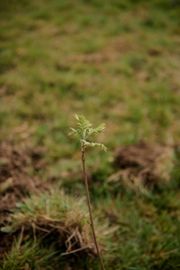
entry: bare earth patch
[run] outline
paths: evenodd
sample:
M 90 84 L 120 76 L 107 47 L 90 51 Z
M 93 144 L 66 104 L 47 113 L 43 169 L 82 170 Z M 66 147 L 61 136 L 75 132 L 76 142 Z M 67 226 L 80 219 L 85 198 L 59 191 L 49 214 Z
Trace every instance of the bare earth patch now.
M 0 228 L 4 226 L 6 223 L 12 210 L 16 205 L 16 203 L 20 201 L 24 198 L 28 196 L 32 193 L 36 193 L 47 190 L 47 184 L 41 182 L 38 178 L 33 176 L 33 172 L 40 169 L 43 164 L 41 158 L 42 153 L 40 149 L 35 150 L 27 149 L 25 145 L 22 145 L 18 147 L 9 142 L 4 142 L 0 144 Z M 0 258 L 8 246 L 12 244 L 12 237 L 0 231 Z
M 173 165 L 174 150 L 172 146 L 153 144 L 149 144 L 142 142 L 135 145 L 132 145 L 118 148 L 115 155 L 114 160 L 114 165 L 116 169 L 116 173 L 110 176 L 109 179 L 110 182 L 117 181 L 121 181 L 126 185 L 133 188 L 138 187 L 146 187 L 151 189 L 156 186 L 166 183 L 170 181 L 170 176 Z

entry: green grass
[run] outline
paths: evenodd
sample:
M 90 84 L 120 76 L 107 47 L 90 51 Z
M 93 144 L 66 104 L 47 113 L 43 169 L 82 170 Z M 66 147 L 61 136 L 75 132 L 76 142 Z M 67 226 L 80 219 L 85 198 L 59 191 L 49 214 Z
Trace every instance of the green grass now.
M 30 141 L 35 147 L 41 145 L 46 147 L 47 166 L 41 174 L 42 178 L 56 177 L 61 185 L 69 191 L 82 191 L 82 185 L 74 181 L 62 184 L 59 175 L 70 171 L 75 172 L 79 170 L 79 146 L 68 136 L 69 126 L 73 126 L 73 113 L 83 114 L 94 123 L 106 122 L 107 129 L 100 139 L 110 150 L 106 153 L 89 153 L 88 164 L 93 171 L 96 182 L 92 194 L 96 209 L 102 217 L 104 212 L 112 208 L 117 215 L 117 221 L 126 225 L 120 225 L 113 239 L 109 243 L 109 254 L 104 258 L 108 269 L 114 269 L 115 265 L 117 270 L 126 269 L 140 270 L 151 269 L 177 269 L 180 264 L 178 257 L 179 244 L 177 237 L 178 197 L 177 184 L 154 195 L 151 200 L 141 195 L 136 195 L 126 191 L 120 191 L 121 195 L 106 184 L 106 179 L 112 169 L 110 163 L 114 149 L 120 145 L 126 145 L 135 143 L 142 139 L 151 142 L 170 143 L 177 144 L 180 135 L 179 118 L 179 71 L 180 63 L 178 58 L 179 52 L 179 5 L 173 5 L 169 0 L 135 1 L 130 0 L 114 1 L 93 0 L 89 1 L 77 0 L 28 1 L 24 0 L 18 1 L 13 0 L 0 2 L 0 100 L 0 139 L 10 138 L 17 143 L 23 140 Z M 179 181 L 179 171 L 177 165 L 172 175 L 174 182 Z M 40 266 L 31 266 L 33 270 Z M 21 270 L 21 265 L 15 268 Z
M 47 270 L 49 270 L 53 269 L 51 266 L 52 260 L 54 264 L 55 262 L 57 267 L 58 263 L 54 257 L 55 257 L 55 252 L 52 248 L 48 250 L 39 245 L 37 244 L 39 243 L 27 242 L 20 246 L 17 241 L 17 243 L 14 243 L 14 244 L 10 252 L 6 256 L 2 266 L 0 269 L 2 270 L 6 270 L 10 269 L 15 270 L 22 269 L 25 267 L 28 269 L 38 269 L 36 270 L 44 269 L 45 266 Z

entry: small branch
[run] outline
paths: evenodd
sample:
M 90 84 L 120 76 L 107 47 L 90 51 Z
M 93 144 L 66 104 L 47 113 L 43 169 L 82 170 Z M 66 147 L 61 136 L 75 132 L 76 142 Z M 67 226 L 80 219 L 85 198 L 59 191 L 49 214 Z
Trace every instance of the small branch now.
M 101 270 L 105 270 L 104 264 L 103 261 L 98 244 L 95 231 L 93 219 L 91 206 L 89 190 L 88 179 L 86 169 L 85 151 L 85 146 L 83 143 L 81 146 L 81 154 L 82 168 L 84 181 L 86 194 L 87 203 L 89 212 L 89 216 L 92 230 L 94 241 L 98 256 L 100 261 L 101 269 Z

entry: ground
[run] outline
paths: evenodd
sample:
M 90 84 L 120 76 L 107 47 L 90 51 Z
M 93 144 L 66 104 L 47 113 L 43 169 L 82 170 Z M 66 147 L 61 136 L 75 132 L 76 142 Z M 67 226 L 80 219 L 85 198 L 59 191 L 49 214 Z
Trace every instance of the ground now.
M 80 170 L 80 153 L 78 143 L 69 136 L 69 127 L 74 127 L 74 113 L 82 113 L 95 124 L 106 123 L 106 131 L 97 138 L 108 147 L 107 153 L 95 150 L 88 152 L 88 167 L 89 181 L 94 212 L 100 223 L 108 223 L 108 230 L 112 231 L 105 241 L 104 258 L 106 268 L 119 270 L 124 269 L 142 270 L 149 269 L 178 269 L 180 265 L 179 252 L 180 245 L 178 237 L 178 221 L 180 201 L 179 182 L 179 147 L 180 127 L 178 123 L 180 113 L 179 106 L 179 70 L 180 66 L 179 55 L 179 1 L 161 0 L 144 1 L 118 0 L 107 1 L 99 0 L 84 1 L 82 0 L 22 1 L 11 0 L 0 3 L 0 103 L 0 138 L 1 142 L 0 197 L 7 209 L 0 206 L 0 210 L 6 218 L 1 222 L 5 225 L 16 203 L 40 189 L 43 194 L 51 185 L 54 189 L 64 190 L 68 196 L 83 197 L 84 194 Z M 170 149 L 169 162 L 171 169 L 167 166 L 168 181 L 161 179 L 160 185 L 152 185 L 150 189 L 132 188 L 133 184 L 122 184 L 121 179 L 110 181 L 116 176 L 122 176 L 122 165 L 117 168 L 113 161 L 119 147 L 128 151 L 134 145 L 137 152 L 137 160 L 143 142 L 149 150 L 154 147 L 158 149 Z M 54 269 L 55 265 L 66 265 L 67 261 L 58 254 L 54 255 L 55 246 L 52 246 L 52 256 L 47 257 L 47 248 L 43 246 L 40 252 L 37 246 L 30 242 L 20 250 L 16 246 L 14 253 L 7 248 L 7 254 L 17 254 L 16 261 L 21 260 L 13 269 Z M 90 258 L 89 266 L 78 266 L 91 269 L 98 269 L 97 260 Z M 3 252 L 2 269 L 7 270 L 10 259 Z M 75 269 L 74 257 L 70 266 L 61 266 L 65 269 Z M 15 194 L 8 208 L 6 203 L 11 193 Z M 45 258 L 32 265 L 33 261 L 41 256 Z M 18 252 L 28 255 L 31 260 L 20 256 Z M 138 179 L 143 166 L 138 164 Z M 129 174 L 125 174 L 125 181 L 129 181 Z M 165 175 L 159 177 L 155 177 L 157 181 Z M 28 190 L 24 192 L 26 182 Z

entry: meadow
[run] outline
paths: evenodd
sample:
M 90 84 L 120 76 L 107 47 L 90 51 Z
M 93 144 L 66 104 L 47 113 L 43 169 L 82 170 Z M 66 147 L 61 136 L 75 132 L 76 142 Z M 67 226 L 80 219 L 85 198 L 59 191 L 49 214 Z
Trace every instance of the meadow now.
M 180 63 L 179 59 L 180 47 L 179 29 L 180 7 L 178 1 L 162 0 L 145 1 L 141 0 L 88 0 L 43 0 L 0 1 L 0 240 L 0 270 L 54 270 L 58 269 L 71 270 L 98 270 L 99 265 L 92 241 L 87 219 L 87 210 L 84 199 L 84 187 L 81 173 L 80 146 L 69 134 L 69 129 L 75 125 L 74 113 L 83 114 L 95 125 L 105 122 L 106 130 L 97 139 L 108 147 L 107 153 L 97 150 L 87 151 L 87 162 L 90 190 L 98 238 L 101 246 L 106 270 L 174 270 L 180 268 L 180 232 L 179 228 L 180 204 L 180 168 L 180 131 L 179 118 L 180 114 L 179 79 Z M 75 251 L 81 247 L 81 252 Z

